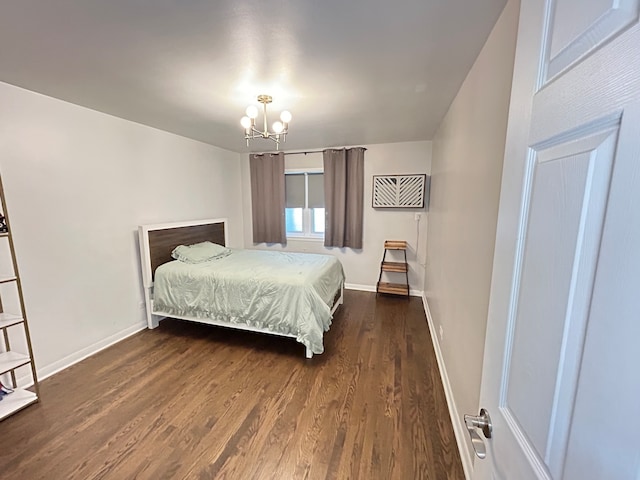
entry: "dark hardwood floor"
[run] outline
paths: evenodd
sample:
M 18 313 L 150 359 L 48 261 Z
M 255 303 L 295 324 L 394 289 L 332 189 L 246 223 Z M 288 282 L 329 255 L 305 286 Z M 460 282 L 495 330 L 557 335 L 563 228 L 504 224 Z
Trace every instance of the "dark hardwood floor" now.
M 235 480 L 362 479 L 367 480 L 464 479 L 421 300 L 382 296 L 349 290 L 325 339 L 325 354 L 306 360 L 303 346 L 291 339 L 229 330 L 167 319 L 155 330 L 145 330 L 41 382 L 41 401 L 0 423 L 0 478 L 21 480 L 114 479 L 231 479 Z

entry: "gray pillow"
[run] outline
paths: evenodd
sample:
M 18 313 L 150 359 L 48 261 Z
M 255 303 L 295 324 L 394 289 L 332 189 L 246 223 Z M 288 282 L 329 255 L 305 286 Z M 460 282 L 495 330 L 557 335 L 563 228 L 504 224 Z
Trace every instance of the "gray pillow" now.
M 171 255 L 173 258 L 183 262 L 192 264 L 205 262 L 219 258 L 225 257 L 231 253 L 229 249 L 223 246 L 207 241 L 191 245 L 179 245 L 173 250 Z

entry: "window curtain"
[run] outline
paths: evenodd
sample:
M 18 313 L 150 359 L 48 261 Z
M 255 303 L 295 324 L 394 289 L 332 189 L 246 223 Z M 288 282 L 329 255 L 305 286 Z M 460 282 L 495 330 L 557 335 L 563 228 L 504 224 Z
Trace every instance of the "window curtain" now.
M 284 154 L 280 152 L 275 154 L 250 155 L 250 167 L 253 223 L 253 243 L 279 243 L 286 244 L 285 215 L 285 189 Z
M 324 245 L 328 247 L 348 247 L 356 249 L 362 249 L 363 229 L 364 163 L 364 156 L 365 148 L 359 147 L 347 149 L 323 151 L 325 204 L 326 220 Z

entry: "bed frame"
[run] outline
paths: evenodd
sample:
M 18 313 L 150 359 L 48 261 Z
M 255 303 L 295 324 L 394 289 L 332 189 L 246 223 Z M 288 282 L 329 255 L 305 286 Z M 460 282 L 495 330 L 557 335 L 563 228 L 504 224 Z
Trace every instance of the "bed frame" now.
M 225 246 L 228 242 L 226 223 L 226 218 L 148 225 L 139 226 L 139 238 L 143 285 L 145 300 L 148 328 L 152 329 L 157 327 L 162 319 L 168 317 L 236 329 L 287 337 L 296 338 L 294 334 L 284 334 L 251 326 L 238 324 L 232 324 L 210 319 L 187 316 L 178 316 L 155 310 L 153 303 L 153 288 L 155 271 L 161 265 L 173 260 L 171 253 L 175 247 L 181 244 L 192 244 L 205 241 L 209 241 Z M 331 311 L 332 316 L 343 301 L 344 282 L 336 294 Z M 306 347 L 306 358 L 311 358 L 314 354 Z

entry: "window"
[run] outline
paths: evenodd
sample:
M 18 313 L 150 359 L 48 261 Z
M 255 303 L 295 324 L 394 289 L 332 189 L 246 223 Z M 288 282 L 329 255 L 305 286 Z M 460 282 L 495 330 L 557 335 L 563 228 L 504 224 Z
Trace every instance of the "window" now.
M 325 229 L 324 186 L 323 173 L 318 171 L 285 172 L 285 190 L 286 200 L 285 209 L 286 233 L 288 237 L 300 237 L 323 238 Z

